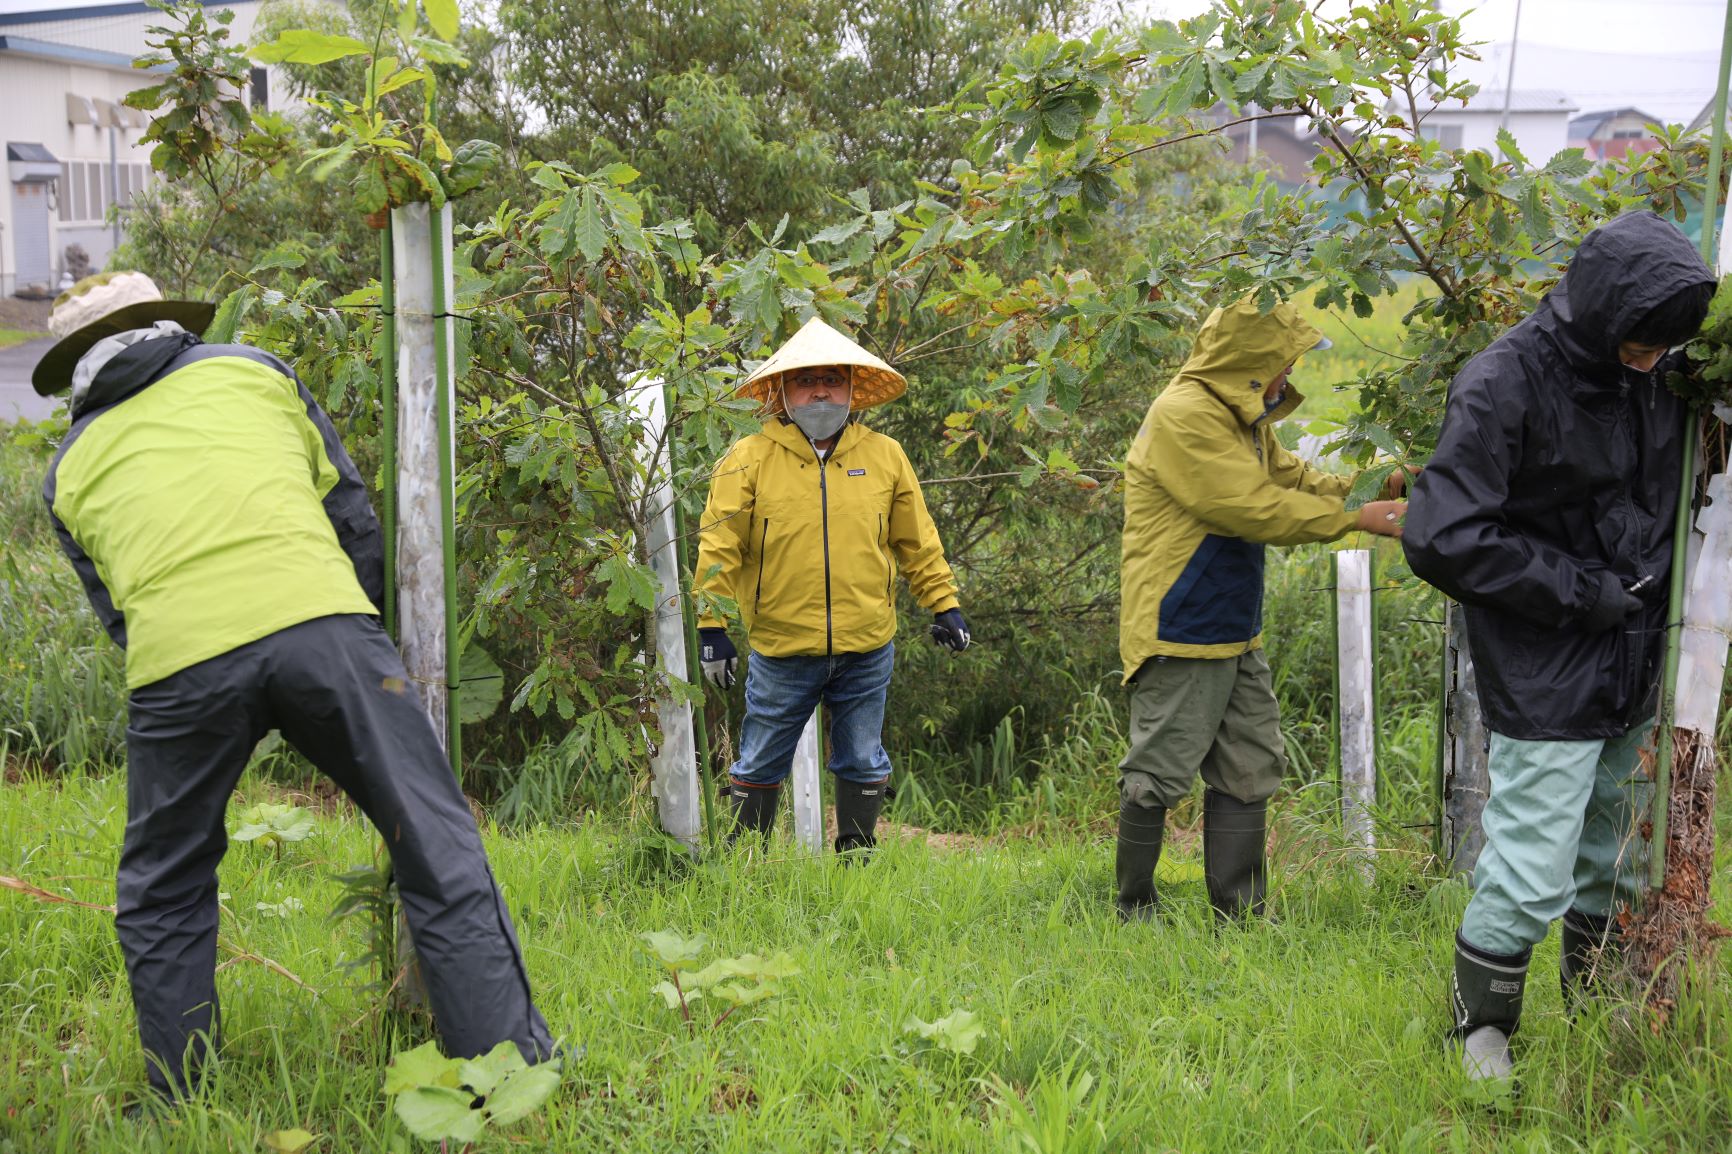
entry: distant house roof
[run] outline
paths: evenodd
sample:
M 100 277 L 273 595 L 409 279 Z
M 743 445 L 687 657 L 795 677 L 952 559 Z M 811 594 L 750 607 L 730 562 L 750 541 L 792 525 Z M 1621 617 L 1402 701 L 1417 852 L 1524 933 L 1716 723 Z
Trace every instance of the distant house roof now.
M 1513 113 L 1527 113 L 1546 112 L 1571 113 L 1579 111 L 1579 106 L 1562 90 L 1515 89 L 1510 91 L 1509 111 Z M 1505 107 L 1505 92 L 1501 89 L 1482 89 L 1471 97 L 1465 107 L 1453 100 L 1446 101 L 1429 110 L 1422 109 L 1422 115 L 1428 115 L 1432 112 L 1460 114 L 1501 114 Z
M 1606 122 L 1628 115 L 1640 118 L 1644 124 L 1657 123 L 1662 119 L 1635 107 L 1625 107 L 1616 109 L 1593 111 L 1572 119 L 1569 124 L 1569 137 L 1574 140 L 1590 139 Z
M 150 12 L 152 6 L 141 2 L 122 2 L 106 4 L 86 5 L 65 5 L 20 12 L 0 13 L 0 26 L 82 20 Z M 256 0 L 198 0 L 201 6 L 224 8 L 254 2 Z

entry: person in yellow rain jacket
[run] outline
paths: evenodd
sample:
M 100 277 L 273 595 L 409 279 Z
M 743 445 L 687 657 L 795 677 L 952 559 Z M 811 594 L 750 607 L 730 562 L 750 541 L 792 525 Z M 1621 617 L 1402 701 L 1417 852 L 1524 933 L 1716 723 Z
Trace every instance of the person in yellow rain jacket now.
M 1313 471 L 1279 443 L 1273 427 L 1303 400 L 1287 378 L 1301 354 L 1329 343 L 1286 302 L 1265 313 L 1247 300 L 1211 312 L 1196 338 L 1190 357 L 1150 407 L 1128 455 L 1121 574 L 1121 657 L 1131 700 L 1130 747 L 1120 766 L 1120 812 L 1116 861 L 1117 907 L 1125 920 L 1147 920 L 1158 905 L 1153 876 L 1161 848 L 1166 811 L 1188 793 L 1199 771 L 1204 779 L 1204 868 L 1210 903 L 1222 920 L 1262 913 L 1265 885 L 1266 808 L 1286 769 L 1277 706 L 1261 644 L 1264 546 L 1338 539 L 1355 528 L 1399 537 L 1404 504 L 1393 500 L 1370 502 L 1354 513 L 1344 506 L 1355 477 Z M 1384 491 L 1391 498 L 1403 491 L 1408 474 L 1398 469 Z
M 737 830 L 769 831 L 803 726 L 821 701 L 827 710 L 830 770 L 836 774 L 837 852 L 870 849 L 892 767 L 880 737 L 894 654 L 896 576 L 902 574 L 919 604 L 934 614 L 933 641 L 960 652 L 971 642 L 953 578 L 912 466 L 898 442 L 859 423 L 861 410 L 896 399 L 907 387 L 901 373 L 815 317 L 748 378 L 739 391 L 765 405 L 763 429 L 737 443 L 715 469 L 700 532 L 697 589 L 737 606 L 751 650 L 738 758 L 729 771 Z M 733 684 L 738 655 L 719 614 L 700 616 L 701 655 L 706 679 L 723 689 Z

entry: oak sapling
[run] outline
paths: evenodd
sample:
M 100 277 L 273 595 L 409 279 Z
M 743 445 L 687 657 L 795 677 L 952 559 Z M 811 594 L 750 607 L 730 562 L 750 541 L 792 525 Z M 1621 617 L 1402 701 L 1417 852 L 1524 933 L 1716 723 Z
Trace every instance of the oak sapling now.
M 709 941 L 703 934 L 687 939 L 673 929 L 639 935 L 669 974 L 669 979 L 657 984 L 652 991 L 663 998 L 669 1009 L 678 1009 L 688 1026 L 696 1028 L 691 1005 L 705 997 L 728 1006 L 709 1025 L 718 1027 L 740 1008 L 764 1000 L 780 992 L 782 980 L 798 974 L 801 968 L 783 951 L 767 958 L 757 954 L 715 960 L 698 969 L 697 960 Z

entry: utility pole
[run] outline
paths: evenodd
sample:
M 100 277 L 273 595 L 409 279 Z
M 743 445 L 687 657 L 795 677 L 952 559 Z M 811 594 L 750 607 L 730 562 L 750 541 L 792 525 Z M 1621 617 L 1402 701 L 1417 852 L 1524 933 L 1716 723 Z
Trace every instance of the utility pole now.
M 1507 131 L 1510 117 L 1519 33 L 1522 0 L 1517 0 L 1514 25 L 1512 31 L 1509 62 L 1506 78 L 1503 107 L 1499 127 Z

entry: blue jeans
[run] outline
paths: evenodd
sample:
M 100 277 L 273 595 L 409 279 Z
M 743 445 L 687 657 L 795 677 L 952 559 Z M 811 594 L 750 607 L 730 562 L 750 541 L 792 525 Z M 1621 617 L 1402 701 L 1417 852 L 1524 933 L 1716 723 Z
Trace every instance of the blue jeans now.
M 746 681 L 746 713 L 741 728 L 739 757 L 730 770 L 730 777 L 738 783 L 763 787 L 779 785 L 790 773 L 793 755 L 807 720 L 821 701 L 825 707 L 829 741 L 828 769 L 844 780 L 870 784 L 888 779 L 892 767 L 881 740 L 886 700 L 893 664 L 893 642 L 869 652 L 816 656 L 771 657 L 754 652 L 750 655 Z

